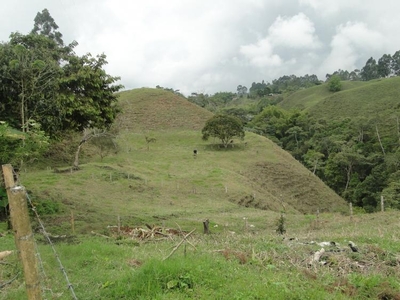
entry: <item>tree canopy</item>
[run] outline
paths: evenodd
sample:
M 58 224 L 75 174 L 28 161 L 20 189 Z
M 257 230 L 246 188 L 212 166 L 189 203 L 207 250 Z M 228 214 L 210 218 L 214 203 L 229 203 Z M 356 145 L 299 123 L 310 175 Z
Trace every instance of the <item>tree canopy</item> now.
M 0 62 L 2 66 L 0 70 L 0 121 L 5 121 L 12 127 L 28 133 L 30 121 L 40 124 L 43 131 L 51 137 L 56 137 L 68 130 L 79 131 L 87 127 L 94 127 L 103 128 L 109 126 L 113 121 L 118 111 L 116 93 L 123 87 L 115 83 L 120 79 L 106 73 L 104 67 L 107 63 L 105 54 L 101 54 L 94 57 L 89 53 L 80 57 L 74 53 L 74 49 L 78 44 L 74 41 L 65 47 L 62 38 L 62 34 L 57 31 L 58 27 L 48 10 L 44 9 L 42 13 L 38 13 L 35 19 L 34 27 L 29 34 L 12 33 L 8 42 L 0 44 Z
M 329 90 L 332 92 L 337 92 L 342 90 L 342 88 L 341 79 L 339 75 L 333 75 L 329 80 Z
M 220 139 L 225 148 L 226 148 L 234 136 L 243 139 L 245 134 L 242 121 L 238 118 L 234 116 L 228 115 L 215 115 L 207 121 L 202 131 L 203 137 L 202 135 L 203 140 L 208 140 L 211 136 Z
M 93 56 L 89 53 L 82 56 L 77 55 L 73 50 L 78 44 L 75 40 L 66 46 L 56 23 L 46 8 L 35 16 L 33 28 L 29 34 L 11 33 L 9 40 L 0 44 L 0 131 L 1 149 L 0 162 L 15 163 L 19 164 L 39 156 L 47 149 L 50 139 L 59 139 L 67 132 L 81 131 L 86 128 L 106 129 L 112 124 L 119 110 L 117 104 L 117 92 L 123 87 L 116 82 L 121 78 L 108 75 L 103 67 L 108 63 L 104 54 Z M 17 137 L 7 134 L 10 130 L 20 132 Z

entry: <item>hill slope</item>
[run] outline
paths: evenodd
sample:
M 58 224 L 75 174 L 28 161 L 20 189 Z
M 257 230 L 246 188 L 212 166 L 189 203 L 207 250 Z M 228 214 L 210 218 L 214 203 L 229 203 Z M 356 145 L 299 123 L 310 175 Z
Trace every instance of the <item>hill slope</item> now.
M 366 82 L 343 82 L 343 90 L 336 93 L 329 92 L 327 84 L 325 84 L 293 93 L 278 105 L 286 109 L 298 109 L 308 111 L 314 118 L 324 118 L 334 120 L 347 117 L 352 118 L 359 116 L 367 117 L 370 119 L 386 119 L 400 109 L 399 101 L 400 83 L 400 77 L 395 77 L 391 78 L 375 80 Z
M 120 128 L 118 139 L 120 150 L 117 154 L 84 164 L 79 172 L 68 173 L 55 173 L 50 170 L 22 174 L 22 183 L 41 198 L 52 199 L 63 203 L 65 214 L 54 218 L 53 223 L 58 225 L 68 223 L 69 208 L 77 212 L 76 220 L 80 220 L 76 226 L 83 232 L 115 222 L 117 214 L 128 223 L 177 222 L 197 222 L 201 219 L 208 218 L 228 224 L 233 216 L 255 214 L 260 216 L 260 209 L 265 210 L 280 211 L 284 208 L 288 213 L 314 213 L 318 210 L 323 211 L 345 211 L 347 206 L 344 200 L 338 196 L 290 155 L 266 138 L 247 132 L 244 141 L 235 140 L 233 148 L 221 149 L 218 144 L 202 141 L 200 130 L 211 115 L 209 112 L 169 92 L 152 89 L 139 89 L 121 93 L 122 112 L 117 123 Z M 154 143 L 146 144 L 145 135 L 150 135 L 156 139 Z M 193 149 L 198 149 L 198 156 L 193 156 Z

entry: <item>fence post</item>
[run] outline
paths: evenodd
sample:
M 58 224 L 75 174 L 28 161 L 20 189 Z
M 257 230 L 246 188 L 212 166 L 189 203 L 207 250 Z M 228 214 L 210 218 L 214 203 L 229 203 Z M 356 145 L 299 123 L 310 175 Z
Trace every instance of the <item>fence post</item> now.
M 72 234 L 75 235 L 75 224 L 74 220 L 75 222 L 73 210 L 71 210 L 71 224 Z
M 37 264 L 37 258 L 35 254 L 35 248 L 32 230 L 30 225 L 26 193 L 24 186 L 15 186 L 14 180 L 13 169 L 10 164 L 2 165 L 3 174 L 10 208 L 10 213 L 13 230 L 15 238 L 15 242 L 19 252 L 19 257 L 22 262 L 28 299 L 31 300 L 38 300 L 42 299 Z
M 381 197 L 381 212 L 384 212 L 384 198 L 382 194 Z

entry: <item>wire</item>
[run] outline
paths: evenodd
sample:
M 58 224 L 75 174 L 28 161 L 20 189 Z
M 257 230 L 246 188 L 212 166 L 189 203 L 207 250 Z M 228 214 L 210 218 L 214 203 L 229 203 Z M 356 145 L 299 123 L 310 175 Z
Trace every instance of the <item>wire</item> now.
M 46 230 L 36 210 L 36 209 L 31 200 L 28 193 L 26 193 L 27 197 L 28 200 L 34 212 L 42 230 L 43 235 L 47 240 L 51 247 L 62 272 L 65 278 L 67 283 L 67 287 L 70 291 L 72 295 L 74 300 L 78 300 L 74 291 L 73 286 L 69 280 L 68 276 L 64 267 L 59 257 L 57 252 L 54 247 L 54 245 L 49 237 L 49 235 Z

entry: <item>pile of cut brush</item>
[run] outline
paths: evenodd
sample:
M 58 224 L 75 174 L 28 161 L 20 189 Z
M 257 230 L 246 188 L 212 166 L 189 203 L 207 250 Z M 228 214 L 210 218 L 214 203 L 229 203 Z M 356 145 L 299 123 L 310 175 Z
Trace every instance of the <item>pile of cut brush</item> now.
M 117 226 L 108 226 L 110 233 L 112 237 L 128 237 L 133 239 L 144 240 L 153 240 L 169 238 L 171 239 L 175 236 L 185 236 L 186 232 L 179 229 L 170 228 L 166 228 L 159 226 L 145 224 L 146 226 L 145 228 L 141 227 Z

